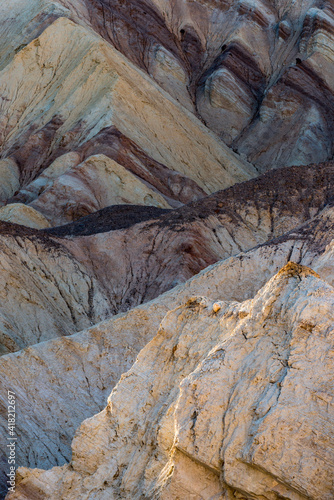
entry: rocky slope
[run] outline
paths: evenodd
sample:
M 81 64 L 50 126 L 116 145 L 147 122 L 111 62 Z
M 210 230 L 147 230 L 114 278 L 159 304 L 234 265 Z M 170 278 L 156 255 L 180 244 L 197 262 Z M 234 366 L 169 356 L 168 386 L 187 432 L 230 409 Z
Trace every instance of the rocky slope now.
M 332 382 L 334 254 L 334 169 L 333 152 L 334 70 L 334 12 L 331 0 L 262 1 L 170 0 L 17 0 L 0 4 L 0 499 L 7 494 L 8 451 L 7 390 L 15 391 L 17 412 L 16 489 L 7 498 L 27 500 L 42 499 L 280 500 L 333 499 L 333 386 Z
M 84 332 L 42 343 L 17 353 L 4 356 L 0 359 L 0 377 L 2 385 L 8 383 L 18 395 L 19 421 L 19 432 L 22 437 L 18 449 L 21 464 L 44 467 L 61 464 L 71 457 L 70 443 L 76 429 L 82 420 L 102 410 L 110 390 L 118 381 L 122 374 L 131 368 L 139 351 L 152 339 L 167 312 L 180 306 L 193 296 L 204 294 L 214 301 L 224 300 L 243 301 L 254 296 L 263 285 L 291 259 L 313 267 L 329 285 L 334 286 L 333 249 L 333 224 L 334 212 L 332 208 L 326 208 L 319 216 L 299 229 L 271 242 L 211 266 L 186 283 L 177 287 L 145 305 L 133 309 L 104 322 Z M 0 420 L 1 427 L 5 430 L 7 423 L 5 417 Z M 69 400 L 75 404 L 68 405 Z
M 229 145 L 244 155 L 261 169 L 326 160 L 333 156 L 333 46 L 334 14 L 332 2 L 328 0 L 306 0 L 295 2 L 264 0 L 235 2 L 228 0 L 222 2 L 205 0 L 168 2 L 160 0 L 94 1 L 80 0 L 73 9 L 71 3 L 63 0 L 62 4 L 72 10 L 72 16 L 79 17 L 145 71 L 166 90 L 199 117 Z
M 154 164 L 164 163 L 160 170 L 175 170 L 206 191 L 210 192 L 255 175 L 256 169 L 241 159 L 213 136 L 195 117 L 187 112 L 113 48 L 91 32 L 65 18 L 60 18 L 48 27 L 41 35 L 19 51 L 0 73 L 0 91 L 2 96 L 0 134 L 2 155 L 15 160 L 19 167 L 21 184 L 26 185 L 56 158 L 65 153 L 81 149 L 84 156 L 86 148 L 93 147 L 102 133 L 102 141 L 110 142 L 110 136 L 115 135 L 129 142 L 127 155 L 131 155 L 131 144 L 135 142 L 139 158 L 132 161 L 138 169 L 142 169 L 140 156 L 150 158 Z
M 97 212 L 72 224 L 38 231 L 4 223 L 0 226 L 2 297 L 0 308 L 2 318 L 1 335 L 2 353 L 17 351 L 27 346 L 62 335 L 69 335 L 117 313 L 151 300 L 180 283 L 184 282 L 209 265 L 282 235 L 317 215 L 331 202 L 334 185 L 334 163 L 284 169 L 277 180 L 274 172 L 232 187 L 176 210 L 158 210 L 156 215 L 152 207 L 144 218 L 118 226 L 114 224 L 116 207 Z M 148 195 L 145 186 L 136 189 L 136 184 L 129 181 L 122 189 L 115 181 L 108 186 L 106 179 L 95 192 L 100 202 L 105 192 L 129 193 L 131 198 Z M 113 180 L 116 173 L 112 161 L 97 157 L 79 167 L 85 169 L 96 165 Z M 87 173 L 85 179 L 94 177 L 96 170 L 92 167 Z M 94 193 L 93 183 L 89 183 L 85 192 Z M 66 212 L 53 210 L 53 217 Z M 140 215 L 137 207 L 133 205 L 132 212 Z M 66 199 L 59 190 L 58 200 Z M 283 199 L 278 194 L 282 192 L 286 193 Z
M 250 300 L 240 303 L 194 298 L 166 315 L 155 337 L 141 352 L 132 368 L 123 377 L 110 396 L 107 408 L 81 425 L 72 444 L 72 460 L 70 465 L 48 471 L 20 469 L 17 492 L 8 496 L 12 499 L 121 498 L 227 498 L 286 498 L 315 498 L 330 499 L 332 495 L 333 470 L 330 464 L 332 450 L 331 433 L 333 415 L 331 403 L 333 387 L 328 384 L 328 371 L 331 366 L 334 297 L 333 288 L 320 280 L 318 275 L 308 268 L 290 263 Z M 314 448 L 321 452 L 314 457 Z

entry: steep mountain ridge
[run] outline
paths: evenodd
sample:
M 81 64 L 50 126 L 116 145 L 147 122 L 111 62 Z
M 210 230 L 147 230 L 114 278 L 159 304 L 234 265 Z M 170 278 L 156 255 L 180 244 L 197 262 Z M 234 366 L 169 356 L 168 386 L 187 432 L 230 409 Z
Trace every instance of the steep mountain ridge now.
M 253 167 L 229 150 L 223 143 L 219 141 L 192 115 L 187 112 L 115 50 L 93 33 L 65 18 L 59 18 L 53 23 L 37 38 L 17 53 L 13 59 L 0 73 L 0 88 L 2 99 L 0 127 L 1 153 L 3 157 L 13 158 L 19 165 L 21 183 L 26 184 L 31 181 L 61 153 L 72 151 L 93 138 L 104 129 L 113 127 L 132 141 L 156 162 L 160 162 L 197 182 L 207 193 L 257 174 Z
M 2 281 L 3 280 L 1 311 L 2 317 L 2 353 L 11 352 L 54 337 L 71 334 L 106 318 L 152 299 L 190 278 L 209 265 L 280 236 L 321 213 L 324 208 L 333 201 L 334 173 L 333 162 L 322 165 L 282 169 L 278 180 L 274 171 L 263 176 L 232 187 L 176 210 L 169 210 L 147 221 L 137 223 L 125 228 L 110 230 L 107 222 L 101 222 L 99 231 L 91 214 L 89 224 L 83 219 L 69 226 L 44 230 L 34 230 L 4 223 L 0 227 Z M 90 223 L 91 233 L 85 236 L 75 229 L 77 224 L 87 232 Z M 87 170 L 87 178 L 94 176 L 94 169 Z M 278 196 L 281 192 L 285 193 L 284 200 Z M 128 185 L 126 189 L 131 194 L 132 187 Z M 100 187 L 100 201 L 103 192 Z M 58 215 L 55 209 L 52 216 Z M 118 185 L 111 182 L 110 187 Z M 137 213 L 135 205 L 132 210 Z
M 331 42 L 334 26 L 333 6 L 329 0 L 310 0 L 298 2 L 246 1 L 239 2 L 177 1 L 170 2 L 129 0 L 125 2 L 105 0 L 101 1 L 82 1 L 79 8 L 81 20 L 88 23 L 107 40 L 155 79 L 158 83 L 197 115 L 228 144 L 243 154 L 263 171 L 274 166 L 284 166 L 322 161 L 332 158 L 333 152 L 333 50 Z M 63 1 L 64 5 L 71 9 L 69 2 Z

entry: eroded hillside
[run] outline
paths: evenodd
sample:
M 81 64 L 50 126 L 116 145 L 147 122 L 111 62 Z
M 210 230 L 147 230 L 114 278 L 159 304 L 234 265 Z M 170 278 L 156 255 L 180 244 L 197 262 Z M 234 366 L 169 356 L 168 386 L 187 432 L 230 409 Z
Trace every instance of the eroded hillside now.
M 199 500 L 329 500 L 333 498 L 333 398 L 334 174 L 333 149 L 334 71 L 334 12 L 331 0 L 264 1 L 169 0 L 17 0 L 0 4 L 0 428 L 1 498 L 6 497 L 8 482 L 7 390 L 16 393 L 16 481 L 8 500 L 122 499 Z

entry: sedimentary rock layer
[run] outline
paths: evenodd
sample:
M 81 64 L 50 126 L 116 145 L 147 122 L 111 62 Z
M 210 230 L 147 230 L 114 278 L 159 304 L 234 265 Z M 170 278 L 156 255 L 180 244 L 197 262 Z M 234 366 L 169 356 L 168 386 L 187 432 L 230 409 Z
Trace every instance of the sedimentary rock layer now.
M 21 184 L 25 185 L 31 181 L 60 154 L 75 150 L 94 137 L 104 129 L 113 126 L 153 159 L 191 179 L 208 193 L 255 175 L 257 170 L 230 150 L 212 134 L 192 115 L 186 111 L 119 53 L 95 34 L 65 18 L 59 18 L 37 38 L 17 53 L 13 59 L 0 74 L 0 89 L 2 96 L 0 123 L 0 139 L 2 156 L 15 158 L 21 173 Z
M 55 2 L 45 0 L 33 3 L 20 0 L 13 11 L 3 8 L 3 23 L 0 30 L 4 42 L 0 62 L 8 81 L 8 72 L 17 74 L 18 61 L 34 56 L 32 50 L 27 58 L 27 51 L 34 39 L 47 43 L 46 39 L 55 40 L 54 24 L 58 33 L 62 32 L 65 17 L 80 25 L 68 46 L 78 43 L 83 47 L 82 31 L 92 40 L 92 29 L 104 38 L 107 45 L 115 47 L 147 74 L 160 86 L 198 117 L 236 151 L 244 155 L 262 171 L 275 167 L 322 161 L 333 157 L 333 51 L 331 41 L 334 23 L 333 10 L 329 1 L 312 0 L 290 4 L 265 1 L 251 4 L 244 2 L 237 4 L 228 1 L 223 3 L 202 1 L 149 2 L 142 0 L 88 2 L 84 0 Z M 67 152 L 95 136 L 105 127 L 101 124 L 105 120 L 107 129 L 112 124 L 153 159 L 180 173 L 185 173 L 183 162 L 171 157 L 171 151 L 151 149 L 137 128 L 115 122 L 117 111 L 110 119 L 110 113 L 98 116 L 99 98 L 94 95 L 95 111 L 78 110 L 80 116 L 67 127 L 64 106 L 58 106 L 58 113 L 46 113 L 47 121 L 33 120 L 27 132 L 21 131 L 29 141 L 23 148 L 24 140 L 11 142 L 20 164 L 25 162 L 27 172 L 39 167 L 32 162 L 37 160 L 40 168 L 47 167 L 51 151 L 54 159 L 62 152 Z M 31 66 L 29 87 L 43 88 L 54 63 L 42 46 L 43 57 L 49 69 L 41 80 L 40 69 Z M 109 87 L 108 77 L 99 76 L 99 67 L 93 68 L 74 66 L 73 72 L 91 74 L 85 88 L 97 77 Z M 77 94 L 66 85 L 63 89 L 71 102 Z M 230 157 L 224 162 L 245 166 L 241 160 Z M 131 81 L 141 87 L 139 71 Z M 16 21 L 14 31 L 6 29 L 14 17 Z M 57 65 L 57 79 L 62 79 L 62 65 Z M 190 150 L 186 148 L 179 154 L 188 156 Z M 7 115 L 8 100 L 2 103 Z M 167 118 L 166 109 L 172 107 L 169 103 L 162 113 Z M 173 149 L 178 150 L 180 145 L 175 143 Z M 85 123 L 90 112 L 89 124 Z
M 229 0 L 222 2 L 202 0 L 197 1 L 149 2 L 143 0 L 109 1 L 82 1 L 75 14 L 82 23 L 86 23 L 146 72 L 167 91 L 198 116 L 228 144 L 245 155 L 263 171 L 273 167 L 322 161 L 333 157 L 333 63 L 334 53 L 331 41 L 334 30 L 333 8 L 330 1 L 309 0 L 304 2 L 273 2 L 266 0 L 255 2 L 244 1 L 236 3 Z M 62 2 L 71 10 L 70 2 Z
M 58 226 L 75 220 L 104 208 L 115 205 L 130 204 L 146 206 L 155 206 L 161 208 L 171 208 L 166 199 L 157 192 L 149 187 L 121 165 L 104 155 L 96 155 L 90 157 L 81 164 L 69 169 L 46 184 L 43 190 L 35 200 L 29 204 L 46 217 L 52 226 Z M 40 176 L 34 184 L 39 184 Z
M 0 312 L 3 317 L 1 329 L 3 352 L 11 352 L 57 336 L 71 334 L 113 314 L 124 311 L 150 300 L 190 278 L 209 265 L 282 235 L 315 216 L 332 200 L 333 184 L 333 164 L 282 169 L 278 180 L 274 172 L 217 193 L 198 202 L 173 210 L 161 213 L 148 212 L 153 219 L 135 224 L 138 220 L 135 215 L 133 222 L 114 227 L 113 216 L 116 209 L 104 211 L 71 225 L 40 231 L 29 230 L 19 226 L 3 224 L 0 229 L 2 278 L 3 282 Z M 136 196 L 148 193 L 143 185 Z M 66 211 L 59 212 L 54 208 L 54 219 Z M 285 194 L 284 200 L 278 196 L 282 190 Z M 88 192 L 93 193 L 92 183 Z
M 20 466 L 11 500 L 59 499 L 262 500 L 330 500 L 333 496 L 333 386 L 331 376 L 334 297 L 334 193 L 333 139 L 334 85 L 333 60 L 334 9 L 331 0 L 274 1 L 188 0 L 17 0 L 0 4 L 0 439 L 1 499 L 7 490 L 7 389 L 16 392 L 17 462 Z

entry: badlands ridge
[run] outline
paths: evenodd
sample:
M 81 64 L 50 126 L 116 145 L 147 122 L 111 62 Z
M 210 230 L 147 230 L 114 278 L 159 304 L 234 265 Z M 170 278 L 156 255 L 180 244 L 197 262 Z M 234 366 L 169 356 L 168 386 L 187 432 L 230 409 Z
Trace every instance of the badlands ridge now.
M 0 498 L 11 500 L 145 500 L 330 500 L 334 498 L 334 156 L 334 10 L 331 0 L 58 0 L 6 0 L 0 4 L 0 434 Z M 7 492 L 8 454 L 7 390 L 16 394 L 16 491 Z

